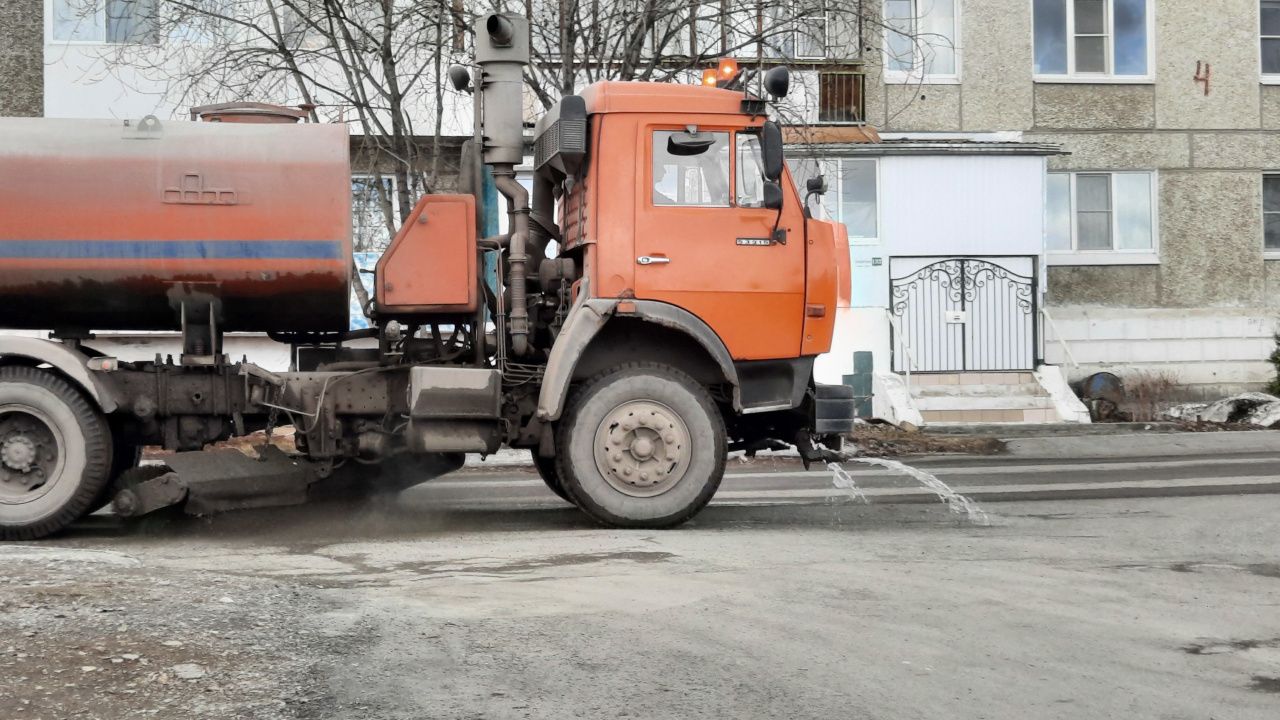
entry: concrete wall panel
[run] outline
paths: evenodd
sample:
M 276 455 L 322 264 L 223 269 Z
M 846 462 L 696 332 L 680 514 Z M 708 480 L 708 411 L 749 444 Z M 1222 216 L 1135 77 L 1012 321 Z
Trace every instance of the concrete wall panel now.
M 1046 129 L 1091 129 L 1098 130 L 1121 129 L 1149 129 L 1155 127 L 1155 91 L 1153 85 L 1063 84 L 1041 84 L 1035 84 L 1034 103 L 1034 127 Z
M 0 95 L 0 116 L 39 116 L 43 114 L 44 66 L 43 58 L 44 16 L 43 3 L 39 0 L 8 0 L 0 4 L 0 76 L 3 80 L 3 91 Z
M 1033 115 L 1031 4 L 1023 0 L 970 0 L 963 4 L 961 22 L 962 70 L 963 92 L 961 99 L 963 131 L 1023 130 L 1033 126 Z
M 1222 133 L 1191 133 L 1193 168 L 1243 168 L 1280 169 L 1280 134 L 1267 132 L 1226 132 Z
M 1057 306 L 1080 305 L 1111 307 L 1149 307 L 1159 305 L 1159 267 L 1154 265 L 1117 266 L 1051 266 L 1048 271 L 1047 302 L 1056 318 Z
M 892 131 L 914 131 L 952 129 L 960 127 L 960 104 L 961 88 L 957 85 L 924 85 L 914 84 L 886 84 L 886 101 L 884 111 L 888 114 L 883 128 Z
M 1264 263 L 1264 296 L 1263 301 L 1266 306 L 1272 308 L 1280 308 L 1280 260 L 1269 260 Z
M 1166 172 L 1161 174 L 1159 195 L 1160 297 L 1165 307 L 1223 307 L 1262 303 L 1264 269 L 1262 260 L 1260 180 L 1257 174 L 1248 172 Z
M 1259 2 L 1255 0 L 1161 0 L 1156 13 L 1157 83 L 1155 87 L 1157 126 L 1163 128 L 1257 128 L 1259 114 L 1258 53 Z M 1210 63 L 1210 92 L 1206 96 L 1203 85 L 1193 80 L 1198 61 Z
M 1280 86 L 1264 85 L 1260 87 L 1261 97 L 1261 128 L 1269 130 L 1280 129 Z
M 1190 164 L 1190 142 L 1186 133 L 1029 133 L 1025 138 L 1030 141 L 1054 143 L 1062 146 L 1071 154 L 1049 158 L 1049 169 L 1061 170 L 1140 169 L 1185 168 Z

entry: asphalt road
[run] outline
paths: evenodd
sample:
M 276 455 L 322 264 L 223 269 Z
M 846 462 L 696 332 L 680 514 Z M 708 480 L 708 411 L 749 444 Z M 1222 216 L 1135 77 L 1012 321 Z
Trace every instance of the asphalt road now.
M 721 500 L 681 530 L 657 532 L 596 529 L 520 471 L 463 474 L 360 508 L 325 505 L 128 526 L 98 516 L 53 542 L 0 546 L 0 706 L 25 717 L 584 718 L 1280 718 L 1280 495 L 984 503 L 992 523 L 981 527 L 956 519 L 938 504 L 859 504 L 825 488 L 828 476 L 765 464 L 733 467 Z M 1219 458 L 1067 462 L 1042 472 L 1019 460 L 935 460 L 920 463 L 956 486 L 1065 480 L 1258 477 L 1274 472 L 1274 457 Z M 904 480 L 875 470 L 855 477 L 865 488 L 898 487 Z

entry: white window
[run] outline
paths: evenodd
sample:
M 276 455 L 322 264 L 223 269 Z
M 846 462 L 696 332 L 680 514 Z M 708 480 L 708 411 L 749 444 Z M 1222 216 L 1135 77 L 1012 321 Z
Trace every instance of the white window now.
M 1264 250 L 1268 253 L 1280 253 L 1280 174 L 1268 174 L 1263 176 L 1263 210 L 1264 232 Z
M 1261 71 L 1266 79 L 1280 84 L 1280 0 L 1261 0 L 1260 13 L 1260 35 Z
M 827 195 L 823 195 L 822 204 L 823 214 L 839 223 L 844 223 L 849 235 L 849 241 L 855 245 L 868 245 L 879 241 L 878 178 L 878 165 L 876 160 L 868 158 L 840 158 L 821 161 L 822 173 L 827 179 Z
M 959 44 L 958 0 L 886 0 L 884 5 L 885 21 L 884 64 L 886 82 L 955 82 L 959 80 L 960 67 L 957 49 Z
M 128 43 L 155 44 L 159 41 L 156 24 L 157 0 L 51 0 L 51 39 L 58 41 L 66 41 L 123 44 Z
M 1034 75 L 1041 80 L 1078 80 L 1147 81 L 1151 80 L 1153 21 L 1151 0 L 1033 0 Z
M 1045 242 L 1052 261 L 1068 254 L 1077 254 L 1082 263 L 1088 264 L 1090 255 L 1096 260 L 1101 256 L 1111 256 L 1100 262 L 1134 261 L 1137 256 L 1143 256 L 1139 261 L 1154 261 L 1156 246 L 1156 226 L 1154 209 L 1155 177 L 1152 172 L 1077 172 L 1073 173 L 1048 173 L 1046 181 L 1046 197 Z
M 795 32 L 795 57 L 799 59 L 821 59 L 827 57 L 829 44 L 828 31 L 828 20 L 825 8 L 816 8 L 812 11 L 796 19 Z

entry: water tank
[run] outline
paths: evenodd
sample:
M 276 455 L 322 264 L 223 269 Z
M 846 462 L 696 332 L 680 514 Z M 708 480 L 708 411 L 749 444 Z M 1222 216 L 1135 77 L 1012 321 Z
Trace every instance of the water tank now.
M 187 299 L 217 299 L 224 331 L 314 331 L 346 329 L 348 323 L 351 235 L 348 131 L 344 125 L 216 122 L 85 120 L 0 118 L 0 327 L 34 329 L 162 330 L 179 328 L 178 306 Z

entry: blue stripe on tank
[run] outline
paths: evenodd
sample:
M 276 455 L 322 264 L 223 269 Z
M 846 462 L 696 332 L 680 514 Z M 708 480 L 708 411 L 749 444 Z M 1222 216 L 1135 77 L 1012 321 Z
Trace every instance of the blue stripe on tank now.
M 343 243 L 336 241 L 295 241 L 267 240 L 263 241 L 215 240 L 122 241 L 118 240 L 0 240 L 0 258 L 45 259 L 323 259 L 340 259 L 343 255 Z

